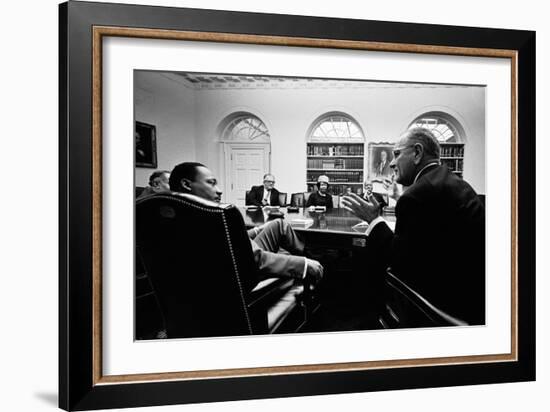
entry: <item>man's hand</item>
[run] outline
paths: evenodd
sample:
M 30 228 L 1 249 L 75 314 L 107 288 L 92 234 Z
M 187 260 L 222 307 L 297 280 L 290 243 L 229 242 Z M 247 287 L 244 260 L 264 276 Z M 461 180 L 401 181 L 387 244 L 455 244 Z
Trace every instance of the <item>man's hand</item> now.
M 307 268 L 306 277 L 311 278 L 314 284 L 315 284 L 319 282 L 322 278 L 323 276 L 324 269 L 320 262 L 316 260 L 305 258 L 307 261 Z
M 357 195 L 352 193 L 352 194 L 343 196 L 342 200 L 342 204 L 344 208 L 348 210 L 361 219 L 369 223 L 373 220 L 380 216 L 380 208 L 379 204 L 376 199 L 372 196 L 370 197 L 370 201 L 366 201 L 366 200 Z

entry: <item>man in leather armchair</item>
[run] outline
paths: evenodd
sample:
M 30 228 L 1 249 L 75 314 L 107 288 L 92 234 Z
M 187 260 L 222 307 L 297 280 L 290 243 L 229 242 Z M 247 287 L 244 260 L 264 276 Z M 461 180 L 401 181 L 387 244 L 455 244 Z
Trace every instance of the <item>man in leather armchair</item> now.
M 298 237 L 290 225 L 282 219 L 276 219 L 261 226 L 248 231 L 254 256 L 261 278 L 276 277 L 289 277 L 301 279 L 307 276 L 313 281 L 317 282 L 323 277 L 323 267 L 318 261 L 302 256 L 304 248 L 304 244 Z M 211 201 L 220 203 L 222 193 L 218 187 L 217 180 L 211 171 L 201 163 L 191 162 L 184 162 L 176 166 L 171 172 L 169 181 L 171 191 L 192 194 Z M 281 247 L 293 254 L 284 254 L 278 253 Z
M 263 207 L 264 206 L 281 206 L 279 199 L 279 191 L 274 188 L 275 181 L 275 177 L 270 174 L 266 174 L 263 178 L 263 185 L 255 186 L 252 187 L 247 197 L 247 204 Z

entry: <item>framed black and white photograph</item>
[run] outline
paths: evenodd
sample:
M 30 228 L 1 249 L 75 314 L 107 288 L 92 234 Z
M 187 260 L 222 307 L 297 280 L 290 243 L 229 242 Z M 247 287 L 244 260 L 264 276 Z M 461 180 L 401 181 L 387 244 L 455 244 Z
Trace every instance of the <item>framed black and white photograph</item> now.
M 376 143 L 374 142 L 369 144 L 368 166 L 369 174 L 369 180 L 376 180 L 380 182 L 390 179 L 393 173 L 390 167 L 390 164 L 393 158 L 393 152 L 392 152 L 394 145 L 389 143 Z
M 163 137 L 160 169 L 173 172 L 164 195 L 138 200 L 136 210 L 136 329 L 136 339 L 163 339 L 250 334 L 326 333 L 405 328 L 485 324 L 485 269 L 473 269 L 485 261 L 485 112 L 486 86 L 475 84 L 408 83 L 367 80 L 277 76 L 258 74 L 133 70 L 135 117 L 147 117 L 173 132 Z M 434 308 L 457 318 L 455 323 L 414 315 L 414 309 L 380 296 L 385 281 L 383 273 L 376 273 L 374 258 L 367 258 L 366 238 L 358 227 L 363 221 L 341 205 L 347 187 L 363 189 L 366 174 L 380 204 L 393 206 L 399 198 L 383 187 L 392 178 L 393 150 L 402 134 L 419 127 L 428 131 L 440 147 L 438 160 L 447 172 L 446 185 L 471 192 L 473 219 L 442 230 L 424 228 L 429 236 L 447 241 L 433 243 L 417 234 L 415 242 L 432 249 L 432 262 L 438 261 L 436 280 L 442 267 L 462 278 L 465 271 L 479 272 L 461 287 L 448 288 L 446 283 L 425 289 L 421 296 L 429 302 L 440 301 Z M 256 302 L 229 315 L 229 285 L 220 286 L 218 294 L 210 277 L 195 279 L 194 269 L 182 267 L 180 261 L 201 263 L 211 255 L 223 255 L 224 243 L 215 248 L 212 233 L 222 233 L 223 225 L 206 230 L 210 217 L 196 215 L 176 195 L 184 193 L 214 202 L 211 213 L 230 204 L 236 206 L 244 220 L 244 227 L 226 222 L 230 231 L 250 231 L 255 253 L 255 272 L 237 271 L 231 277 L 226 270 L 233 268 L 228 261 L 212 271 L 225 279 L 237 276 L 246 286 L 243 296 L 236 292 L 235 298 Z M 270 206 L 281 206 L 285 218 L 275 221 L 260 210 L 245 210 L 245 192 L 264 191 L 264 185 L 290 201 L 270 200 Z M 302 282 L 304 259 L 297 256 L 306 256 L 325 267 L 317 286 Z M 325 207 L 318 189 L 319 179 L 326 179 L 332 201 L 322 214 L 306 210 L 308 205 Z M 395 142 L 378 143 L 364 131 L 370 129 L 385 130 Z M 145 186 L 158 173 L 135 169 L 136 187 Z M 211 193 L 197 187 L 202 173 L 216 182 Z M 247 261 L 246 243 L 233 246 L 233 259 Z M 273 239 L 268 231 L 282 221 L 286 225 L 283 239 Z M 437 222 L 452 218 L 429 209 L 426 216 Z M 460 255 L 469 255 L 468 266 L 448 265 Z M 461 154 L 461 174 L 447 162 Z M 437 137 L 431 126 L 445 118 L 445 127 L 439 126 Z M 250 325 L 230 327 L 241 320 L 240 310 Z M 392 229 L 395 224 L 395 215 L 383 214 Z M 469 249 L 471 238 L 479 238 L 478 250 Z M 291 204 L 298 196 L 309 199 L 301 205 Z M 180 184 L 182 180 L 198 174 L 196 182 Z M 178 223 L 177 211 L 192 218 Z M 421 270 L 426 277 L 431 269 L 420 266 L 410 272 Z M 303 206 L 298 211 L 287 213 L 287 206 Z M 195 235 L 177 239 L 183 230 Z M 272 301 L 261 303 L 260 295 L 268 295 Z M 173 216 L 167 219 L 166 208 L 174 208 Z M 182 320 L 182 313 L 189 314 L 196 320 Z M 174 230 L 161 231 L 162 223 Z M 176 245 L 171 256 L 168 244 Z M 458 227 L 469 227 L 464 235 Z M 412 279 L 408 285 L 418 292 Z M 258 256 L 257 247 L 267 254 Z M 461 302 L 450 305 L 455 297 Z M 304 227 L 308 218 L 313 224 Z
M 136 167 L 157 168 L 157 153 L 156 130 L 156 126 L 139 121 L 135 121 L 135 159 Z
M 72 51 L 61 58 L 61 78 L 83 60 L 90 63 L 76 81 L 61 83 L 62 109 L 61 156 L 68 155 L 76 165 L 60 173 L 71 177 L 61 189 L 70 201 L 60 207 L 68 236 L 61 239 L 61 276 L 60 319 L 62 381 L 59 406 L 69 410 L 249 399 L 534 380 L 533 263 L 528 247 L 534 240 L 534 218 L 518 206 L 534 199 L 532 159 L 534 121 L 528 109 L 534 100 L 532 31 L 418 25 L 419 30 L 401 30 L 401 23 L 282 16 L 203 10 L 72 2 L 60 7 L 61 40 Z M 383 196 L 373 198 L 368 184 L 389 181 Z

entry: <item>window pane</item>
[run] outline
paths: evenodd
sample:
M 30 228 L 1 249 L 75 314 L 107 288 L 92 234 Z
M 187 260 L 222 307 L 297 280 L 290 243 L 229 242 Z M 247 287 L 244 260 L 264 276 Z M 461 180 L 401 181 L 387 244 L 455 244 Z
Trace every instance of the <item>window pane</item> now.
M 313 130 L 310 136 L 310 141 L 329 141 L 335 139 L 339 141 L 356 141 L 363 142 L 363 135 L 358 126 L 349 118 L 342 116 L 328 116 L 320 121 Z
M 417 127 L 422 127 L 427 129 L 431 131 L 438 140 L 440 142 L 459 142 L 460 138 L 457 133 L 455 127 L 449 122 L 444 119 L 436 117 L 423 117 L 418 119 L 412 124 L 410 128 Z
M 231 121 L 227 126 L 223 134 L 223 139 L 228 140 L 250 141 L 251 140 L 264 140 L 268 141 L 270 136 L 264 123 L 260 120 L 252 116 L 240 116 Z

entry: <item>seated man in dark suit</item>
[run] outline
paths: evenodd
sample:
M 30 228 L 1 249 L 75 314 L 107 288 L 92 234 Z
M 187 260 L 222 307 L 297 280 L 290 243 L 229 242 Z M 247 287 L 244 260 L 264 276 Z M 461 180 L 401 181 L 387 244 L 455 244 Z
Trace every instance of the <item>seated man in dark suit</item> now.
M 329 180 L 327 176 L 321 174 L 317 181 L 317 186 L 318 190 L 310 195 L 306 204 L 306 207 L 317 206 L 324 206 L 328 210 L 333 208 L 333 203 L 331 195 L 327 193 L 329 186 Z
M 365 221 L 370 223 L 366 231 L 369 247 L 367 252 L 373 261 L 373 270 L 384 271 L 390 266 L 392 273 L 438 308 L 452 316 L 471 324 L 485 324 L 485 210 L 476 193 L 469 184 L 440 164 L 440 146 L 433 134 L 424 128 L 414 128 L 404 134 L 394 148 L 394 158 L 390 165 L 396 176 L 396 182 L 408 187 L 397 201 L 395 210 L 396 218 L 395 233 L 390 229 L 381 216 L 378 202 L 374 199 L 367 201 L 356 195 L 346 196 L 343 201 L 344 207 Z
M 275 219 L 259 227 L 254 228 L 248 231 L 249 236 L 255 261 L 258 267 L 260 278 L 277 277 L 289 277 L 301 279 L 307 275 L 315 282 L 319 281 L 323 274 L 323 267 L 318 261 L 302 256 L 295 256 L 303 254 L 304 244 L 298 237 L 290 225 L 284 219 Z M 190 162 L 178 164 L 172 171 L 170 177 L 170 189 L 174 192 L 189 193 L 214 202 L 221 202 L 222 193 L 217 186 L 217 180 L 209 169 L 200 163 Z M 293 254 L 285 254 L 277 253 L 281 247 Z
M 152 173 L 149 178 L 149 184 L 141 193 L 138 198 L 140 198 L 151 195 L 155 193 L 165 192 L 170 190 L 169 185 L 169 178 L 170 172 L 165 170 L 159 170 Z
M 247 205 L 253 205 L 261 207 L 266 206 L 281 206 L 279 199 L 279 191 L 274 188 L 275 180 L 274 176 L 270 174 L 266 174 L 263 178 L 263 185 L 257 186 L 253 186 L 250 191 L 247 197 L 246 202 Z
M 380 210 L 381 209 L 386 206 L 387 206 L 387 202 L 385 200 L 383 195 L 379 193 L 373 192 L 373 184 L 372 182 L 368 180 L 364 182 L 364 191 L 362 197 L 366 200 L 370 202 L 373 197 L 377 201 L 380 206 Z

